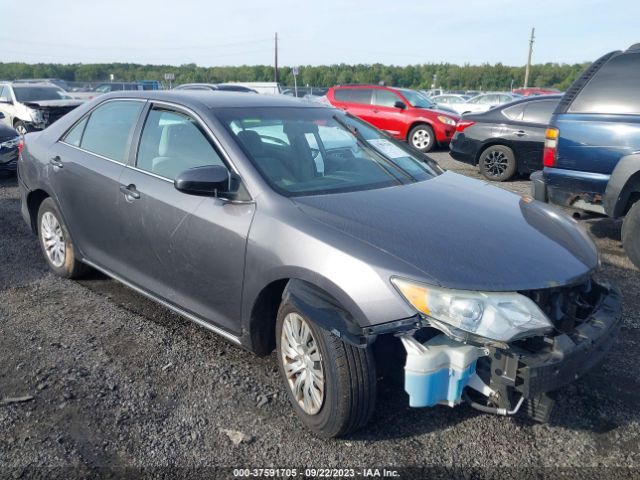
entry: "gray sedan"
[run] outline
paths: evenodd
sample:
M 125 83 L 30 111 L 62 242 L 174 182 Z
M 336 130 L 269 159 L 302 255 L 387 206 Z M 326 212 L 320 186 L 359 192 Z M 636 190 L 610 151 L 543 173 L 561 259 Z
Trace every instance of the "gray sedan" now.
M 288 98 L 230 93 L 184 92 L 123 92 L 102 96 L 78 108 L 43 132 L 28 134 L 18 166 L 23 216 L 38 238 L 49 268 L 62 277 L 75 278 L 93 267 L 233 342 L 263 356 L 276 349 L 285 390 L 302 422 L 321 436 L 342 436 L 364 425 L 373 413 L 376 396 L 376 366 L 393 360 L 373 354 L 375 342 L 395 342 L 404 352 L 405 387 L 411 407 L 466 404 L 483 411 L 512 416 L 521 409 L 544 421 L 553 401 L 547 393 L 564 386 L 597 364 L 612 343 L 620 324 L 620 299 L 616 289 L 591 277 L 598 267 L 598 255 L 592 240 L 574 221 L 546 205 L 444 170 L 431 159 L 343 112 L 321 105 Z

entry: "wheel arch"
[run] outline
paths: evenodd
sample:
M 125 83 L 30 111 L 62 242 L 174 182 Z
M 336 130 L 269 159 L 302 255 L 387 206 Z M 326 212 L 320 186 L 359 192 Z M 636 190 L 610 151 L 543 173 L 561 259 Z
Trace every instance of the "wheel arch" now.
M 640 199 L 640 152 L 622 157 L 615 167 L 607 184 L 603 201 L 605 211 L 610 217 L 617 218 L 625 215 L 634 203 Z
M 51 197 L 48 192 L 42 189 L 36 189 L 29 192 L 27 196 L 27 207 L 29 215 L 29 220 L 32 232 L 37 234 L 37 217 L 40 206 L 45 199 Z
M 435 135 L 435 131 L 434 122 L 430 121 L 431 120 L 424 119 L 419 119 L 413 121 L 413 122 L 409 124 L 407 131 L 405 136 L 408 143 L 410 142 L 410 134 L 412 130 L 416 127 L 420 125 L 426 125 L 430 127 L 434 133 L 434 137 Z M 434 139 L 437 143 L 437 139 L 434 138 Z
M 320 326 L 331 332 L 338 337 L 355 346 L 360 347 L 366 346 L 367 342 L 362 329 L 357 319 L 345 305 L 332 294 L 322 287 L 306 279 L 300 278 L 283 278 L 272 281 L 261 289 L 251 307 L 247 334 L 250 341 L 250 349 L 258 355 L 267 355 L 275 349 L 275 327 L 278 310 L 282 301 L 288 300 L 292 303 L 304 314 Z

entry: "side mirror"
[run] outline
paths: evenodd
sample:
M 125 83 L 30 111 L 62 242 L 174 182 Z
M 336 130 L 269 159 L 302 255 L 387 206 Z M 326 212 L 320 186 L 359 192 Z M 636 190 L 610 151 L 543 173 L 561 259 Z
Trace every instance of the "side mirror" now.
M 0 97 L 0 103 L 8 104 L 12 104 L 12 101 L 8 99 L 9 98 L 2 96 L 4 97 Z
M 5 117 L 5 116 L 1 111 L 0 113 L 0 120 L 4 119 Z
M 399 100 L 394 103 L 394 107 L 402 110 L 406 108 L 406 104 L 403 102 Z
M 233 197 L 238 191 L 240 184 L 240 178 L 235 174 L 230 172 L 226 167 L 218 165 L 211 165 L 191 168 L 180 173 L 174 181 L 174 187 L 181 192 L 192 195 L 218 197 Z

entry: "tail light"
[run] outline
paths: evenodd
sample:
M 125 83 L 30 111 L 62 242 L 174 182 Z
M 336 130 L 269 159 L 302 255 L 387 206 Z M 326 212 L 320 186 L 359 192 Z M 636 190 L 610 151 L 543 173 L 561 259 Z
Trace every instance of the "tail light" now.
M 544 167 L 553 167 L 556 165 L 557 143 L 559 134 L 559 130 L 555 128 L 547 128 L 545 136 L 545 141 L 543 157 L 543 163 Z
M 457 123 L 456 128 L 456 132 L 462 132 L 467 128 L 475 124 L 475 122 L 471 121 L 461 120 Z
M 24 146 L 24 139 L 22 138 L 21 137 L 18 143 L 18 151 L 19 155 L 21 154 Z

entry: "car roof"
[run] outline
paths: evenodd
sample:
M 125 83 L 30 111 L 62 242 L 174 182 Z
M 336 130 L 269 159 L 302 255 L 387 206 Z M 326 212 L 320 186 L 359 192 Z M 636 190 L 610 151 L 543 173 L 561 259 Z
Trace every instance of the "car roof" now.
M 564 96 L 560 94 L 550 94 L 548 95 L 543 95 L 523 97 L 522 98 L 518 97 L 516 100 L 499 105 L 490 110 L 498 110 L 504 108 L 506 108 L 524 103 L 553 100 L 559 100 Z
M 0 82 L 0 84 L 9 85 L 19 88 L 47 87 L 52 88 L 61 89 L 61 87 L 53 83 L 46 81 L 34 82 L 12 81 L 8 81 L 6 82 Z
M 244 92 L 195 90 L 171 90 L 169 91 L 133 91 L 113 92 L 98 98 L 104 99 L 127 98 L 138 98 L 151 100 L 173 102 L 189 106 L 204 106 L 208 108 L 223 108 L 234 107 L 238 108 L 281 107 L 327 108 L 327 106 L 301 100 L 293 97 L 282 95 L 268 95 L 264 94 L 248 95 Z

